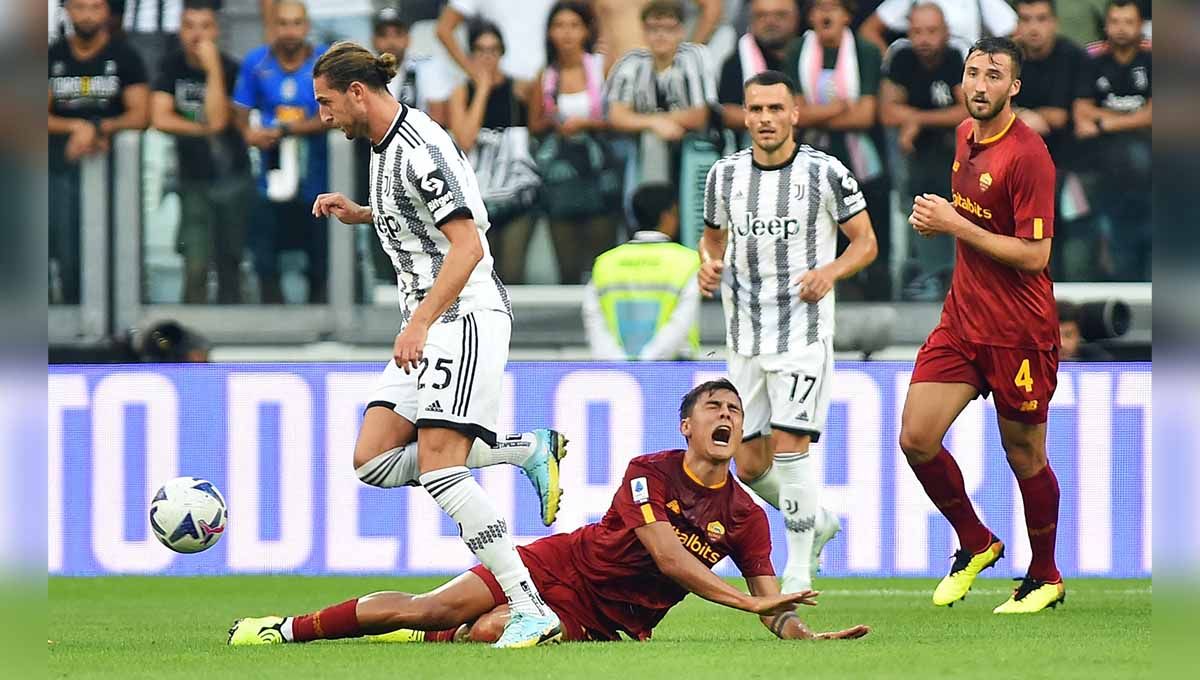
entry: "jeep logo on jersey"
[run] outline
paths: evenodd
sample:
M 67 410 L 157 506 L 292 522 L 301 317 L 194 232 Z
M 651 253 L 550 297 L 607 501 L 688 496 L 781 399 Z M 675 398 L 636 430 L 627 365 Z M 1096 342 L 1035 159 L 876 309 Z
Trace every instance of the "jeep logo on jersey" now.
M 734 222 L 731 227 L 735 233 L 743 237 L 752 235 L 757 237 L 767 235 L 787 239 L 800 233 L 800 221 L 795 218 L 789 218 L 771 217 L 767 219 L 761 219 L 747 212 L 743 214 L 742 219 Z

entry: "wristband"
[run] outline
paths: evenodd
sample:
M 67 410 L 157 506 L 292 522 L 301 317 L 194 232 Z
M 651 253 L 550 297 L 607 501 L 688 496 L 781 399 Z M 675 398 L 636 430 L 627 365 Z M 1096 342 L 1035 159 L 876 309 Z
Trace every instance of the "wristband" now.
M 283 136 L 289 136 L 293 133 L 291 133 L 290 125 L 287 123 L 281 123 L 278 127 L 281 132 Z

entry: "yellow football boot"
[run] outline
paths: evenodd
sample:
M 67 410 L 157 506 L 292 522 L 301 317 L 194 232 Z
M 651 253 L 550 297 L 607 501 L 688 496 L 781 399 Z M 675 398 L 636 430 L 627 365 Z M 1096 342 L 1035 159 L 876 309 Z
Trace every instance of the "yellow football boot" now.
M 932 599 L 934 606 L 951 606 L 966 596 L 980 572 L 993 565 L 1004 556 L 1004 545 L 993 535 L 992 540 L 984 550 L 974 554 L 964 549 L 956 551 L 953 564 L 948 575 L 941 580 L 934 591 Z
M 1020 584 L 1014 591 L 1011 597 L 992 611 L 996 614 L 1023 614 L 1034 613 L 1047 608 L 1054 608 L 1065 601 L 1065 587 L 1062 581 L 1054 583 L 1027 578 L 1020 579 Z
M 406 629 L 398 629 L 396 630 L 382 634 L 365 636 L 365 639 L 370 642 L 383 643 L 412 643 L 423 642 L 425 638 L 425 631 Z
M 282 634 L 283 617 L 273 616 L 256 618 L 246 618 L 237 620 L 229 630 L 228 644 L 233 646 L 283 644 L 285 640 Z

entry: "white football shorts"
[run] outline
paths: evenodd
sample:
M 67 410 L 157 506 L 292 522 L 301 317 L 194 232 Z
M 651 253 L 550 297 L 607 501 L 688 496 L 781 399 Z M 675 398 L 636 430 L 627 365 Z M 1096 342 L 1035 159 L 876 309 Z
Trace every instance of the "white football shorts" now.
M 744 423 L 743 431 L 745 441 L 769 434 L 772 428 L 801 435 L 808 434 L 813 442 L 819 441 L 829 408 L 833 367 L 832 337 L 783 354 L 766 354 L 750 357 L 730 352 L 728 362 L 730 380 L 738 390 L 743 401 Z
M 511 333 L 511 318 L 504 312 L 480 309 L 455 321 L 434 323 L 429 330 L 422 360 L 418 368 L 407 374 L 391 359 L 378 379 L 366 407 L 388 407 L 418 427 L 439 427 L 457 430 L 480 439 L 493 446 L 496 442 L 495 430 Z

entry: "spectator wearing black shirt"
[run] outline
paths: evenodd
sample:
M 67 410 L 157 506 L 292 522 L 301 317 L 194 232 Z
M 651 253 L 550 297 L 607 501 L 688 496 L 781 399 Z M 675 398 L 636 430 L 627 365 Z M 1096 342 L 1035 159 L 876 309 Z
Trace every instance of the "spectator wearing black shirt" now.
M 942 10 L 934 2 L 914 5 L 909 18 L 909 37 L 892 43 L 885 58 L 880 93 L 881 123 L 898 129 L 897 140 L 907 172 L 901 195 L 901 207 L 911 206 L 916 195 L 931 193 L 943 196 L 950 194 L 950 174 L 947 170 L 953 161 L 955 150 L 955 127 L 966 117 L 961 82 L 964 65 L 962 53 L 950 46 L 950 36 Z M 944 297 L 954 262 L 954 243 L 947 239 L 915 239 L 911 250 L 917 261 L 918 271 L 905 285 L 904 296 L 909 299 L 940 300 Z
M 232 94 L 239 67 L 236 61 L 219 51 L 217 14 L 212 0 L 186 0 L 181 18 L 178 47 L 162 61 L 155 81 L 151 104 L 152 127 L 174 136 L 179 166 L 181 213 L 177 243 L 184 260 L 183 302 L 188 303 L 207 303 L 207 283 L 210 266 L 216 269 L 218 286 L 217 301 L 222 304 L 241 303 L 240 266 L 243 252 L 247 214 L 253 189 L 245 143 L 233 123 Z
M 107 153 L 112 135 L 120 130 L 145 128 L 148 120 L 146 73 L 142 59 L 124 42 L 112 39 L 109 28 L 110 12 L 108 0 L 68 0 L 65 6 L 74 31 L 51 45 L 48 52 L 49 84 L 48 116 L 49 190 L 54 199 L 49 204 L 49 241 L 51 258 L 57 266 L 57 280 L 51 282 L 51 297 L 54 302 L 73 304 L 79 302 L 80 208 L 78 162 L 86 156 Z
M 749 32 L 739 39 L 735 50 L 725 61 L 722 68 L 717 93 L 717 97 L 722 109 L 722 116 L 725 127 L 735 130 L 745 130 L 744 93 L 744 84 L 747 79 L 766 70 L 781 71 L 787 46 L 798 35 L 799 13 L 795 0 L 752 0 L 749 4 L 750 17 Z
M 1106 42 L 1097 45 L 1084 63 L 1073 108 L 1076 137 L 1080 140 L 1079 172 L 1085 179 L 1088 199 L 1096 218 L 1101 257 L 1090 260 L 1100 265 L 1099 276 L 1116 280 L 1149 280 L 1150 228 L 1150 132 L 1152 121 L 1152 62 L 1150 50 L 1142 42 L 1142 15 L 1135 0 L 1111 0 L 1106 11 Z
M 1051 0 L 1016 0 L 1018 22 L 1014 40 L 1024 49 L 1025 57 L 1020 90 L 1014 99 L 1014 108 L 1019 118 L 1044 138 L 1057 165 L 1062 168 L 1070 143 L 1070 115 L 1083 58 L 1083 50 L 1068 39 L 1059 35 L 1059 24 L 1055 2 Z

